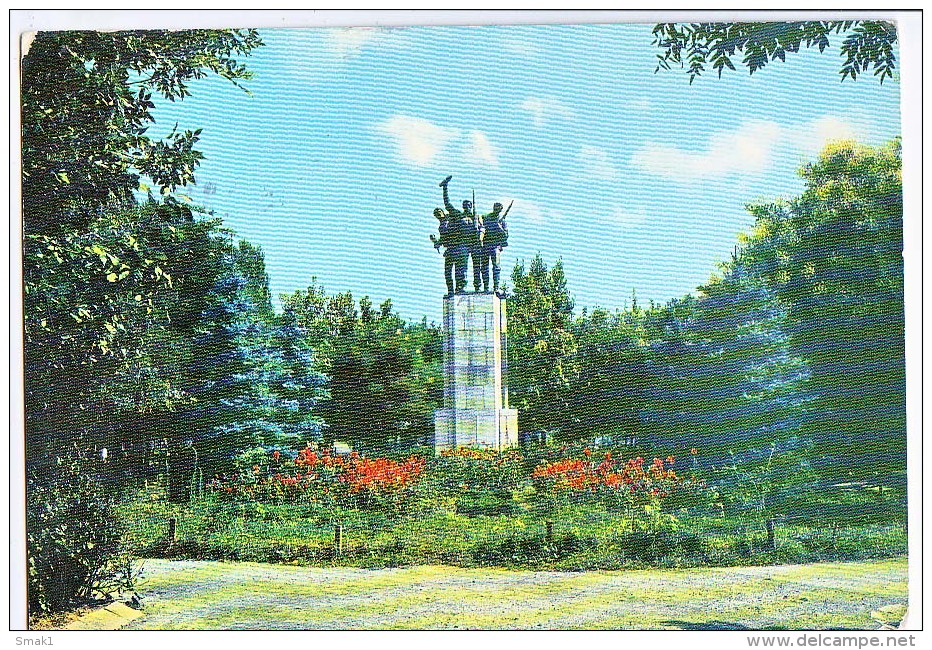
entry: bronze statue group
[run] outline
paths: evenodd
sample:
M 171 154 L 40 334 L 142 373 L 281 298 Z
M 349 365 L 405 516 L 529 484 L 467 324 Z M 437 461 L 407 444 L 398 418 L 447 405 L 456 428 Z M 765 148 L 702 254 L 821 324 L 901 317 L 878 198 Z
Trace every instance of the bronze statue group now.
M 439 237 L 432 234 L 430 238 L 437 250 L 444 246 L 444 272 L 448 295 L 464 293 L 467 284 L 466 275 L 468 260 L 472 256 L 474 289 L 476 293 L 494 293 L 500 296 L 500 256 L 503 248 L 507 246 L 508 232 L 505 218 L 512 205 L 502 214 L 503 204 L 495 202 L 491 213 L 483 215 L 477 215 L 472 201 L 464 200 L 460 211 L 449 201 L 448 184 L 453 176 L 449 176 L 440 183 L 443 194 L 443 200 L 446 211 L 438 207 L 433 212 L 439 223 Z M 492 284 L 490 292 L 490 265 L 492 273 Z

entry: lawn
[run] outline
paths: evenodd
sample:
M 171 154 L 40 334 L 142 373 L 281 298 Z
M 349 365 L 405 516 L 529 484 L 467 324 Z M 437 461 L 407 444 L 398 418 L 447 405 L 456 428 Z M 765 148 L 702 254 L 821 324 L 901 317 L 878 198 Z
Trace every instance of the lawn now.
M 907 561 L 903 557 L 882 560 L 773 566 L 583 572 L 528 571 L 440 566 L 374 569 L 351 567 L 313 567 L 205 561 L 147 560 L 141 592 L 146 606 L 144 616 L 128 625 L 129 629 L 788 629 L 875 629 L 879 626 L 870 613 L 884 606 L 907 603 Z

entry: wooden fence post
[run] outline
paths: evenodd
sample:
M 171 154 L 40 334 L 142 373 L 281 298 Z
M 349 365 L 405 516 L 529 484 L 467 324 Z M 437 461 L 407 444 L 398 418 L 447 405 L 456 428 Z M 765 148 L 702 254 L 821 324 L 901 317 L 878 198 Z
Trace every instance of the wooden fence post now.
M 545 538 L 547 542 L 552 542 L 554 538 L 553 534 L 554 524 L 553 520 L 546 520 L 545 524 L 546 528 Z
M 168 543 L 170 547 L 174 545 L 176 541 L 177 526 L 177 522 L 176 518 L 172 517 L 168 519 Z
M 335 556 L 338 557 L 342 556 L 343 548 L 343 526 L 340 524 L 336 524 L 334 527 L 334 538 Z
M 768 546 L 770 550 L 776 550 L 775 527 L 775 522 L 773 518 L 769 518 L 766 523 L 767 534 L 767 538 Z

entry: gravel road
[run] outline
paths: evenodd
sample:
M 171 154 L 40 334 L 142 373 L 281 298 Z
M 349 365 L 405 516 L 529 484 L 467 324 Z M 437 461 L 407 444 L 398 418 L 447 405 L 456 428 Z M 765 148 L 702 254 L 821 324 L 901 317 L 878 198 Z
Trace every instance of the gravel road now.
M 742 629 L 875 629 L 879 626 L 869 613 L 883 606 L 907 602 L 907 563 L 904 557 L 880 561 L 755 567 L 565 573 L 425 566 L 392 569 L 322 568 L 243 563 L 146 560 L 142 593 L 145 615 L 130 624 L 127 629 Z

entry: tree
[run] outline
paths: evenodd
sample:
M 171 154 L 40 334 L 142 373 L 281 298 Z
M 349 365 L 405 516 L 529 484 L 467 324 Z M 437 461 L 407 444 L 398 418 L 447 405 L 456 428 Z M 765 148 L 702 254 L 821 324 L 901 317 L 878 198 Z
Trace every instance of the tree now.
M 269 288 L 269 277 L 266 271 L 264 256 L 260 247 L 256 246 L 245 240 L 240 240 L 234 254 L 236 265 L 240 270 L 246 282 L 244 289 L 251 306 L 251 311 L 257 319 L 263 322 L 272 322 L 274 315 L 274 310 L 271 303 L 271 292 Z
M 568 290 L 562 264 L 559 259 L 550 270 L 538 254 L 531 262 L 526 272 L 523 262 L 516 263 L 512 275 L 513 290 L 508 303 L 509 331 L 509 390 L 512 403 L 520 410 L 523 430 L 557 433 L 564 436 L 571 436 L 571 421 L 567 419 L 571 387 L 579 370 L 575 362 L 576 342 L 572 334 L 573 300 Z
M 610 314 L 597 308 L 589 314 L 585 312 L 573 323 L 573 334 L 577 343 L 576 362 L 579 369 L 578 378 L 572 383 L 569 410 L 572 420 L 573 437 L 581 439 L 601 438 L 621 442 L 641 438 L 645 431 L 643 416 L 649 404 L 652 373 L 649 346 L 644 343 L 643 312 L 635 303 L 632 308 L 620 313 Z
M 807 399 L 803 384 L 808 372 L 804 362 L 791 354 L 786 329 L 786 309 L 780 304 L 772 288 L 750 268 L 743 255 L 737 253 L 729 263 L 722 265 L 722 276 L 713 276 L 697 293 L 648 312 L 648 338 L 652 350 L 651 397 L 644 413 L 652 441 L 668 450 L 702 447 L 704 457 L 721 460 L 734 450 L 742 459 L 745 453 L 757 453 L 797 437 L 803 421 Z
M 293 312 L 288 310 L 278 317 L 271 312 L 268 281 L 262 249 L 242 241 L 236 246 L 231 246 L 222 232 L 214 239 L 218 249 L 217 263 L 197 274 L 200 279 L 213 278 L 211 289 L 201 298 L 199 316 L 191 334 L 180 342 L 174 354 L 186 360 L 180 378 L 186 400 L 184 406 L 164 415 L 164 421 L 174 423 L 172 442 L 175 449 L 189 439 L 197 450 L 201 465 L 209 471 L 228 470 L 237 455 L 251 448 L 295 448 L 319 440 L 321 423 L 317 413 L 318 403 L 325 395 L 326 378 L 319 368 L 316 356 Z
M 270 373 L 269 384 L 271 393 L 274 398 L 271 414 L 280 427 L 289 446 L 305 445 L 312 441 L 320 442 L 322 438 L 322 420 L 317 407 L 329 394 L 325 387 L 329 380 L 321 371 L 318 357 L 314 352 L 303 328 L 298 325 L 295 313 L 286 310 L 279 318 L 279 324 L 272 329 L 266 360 Z
M 294 313 L 295 321 L 304 329 L 312 346 L 323 355 L 322 364 L 329 376 L 329 397 L 321 404 L 321 414 L 326 424 L 325 439 L 345 441 L 362 450 L 376 452 L 404 449 L 430 440 L 433 429 L 433 411 L 442 404 L 441 347 L 439 329 L 425 321 L 418 324 L 407 323 L 394 312 L 391 300 L 385 300 L 377 311 L 368 297 L 360 298 L 358 311 L 351 293 L 342 293 L 330 297 L 314 280 L 308 290 L 281 297 L 285 311 Z
M 27 436 L 27 455 L 32 466 L 54 464 L 55 450 L 76 438 L 92 450 L 106 445 L 111 451 L 108 470 L 138 473 L 145 464 L 155 441 L 168 450 L 187 449 L 186 439 L 199 449 L 202 463 L 218 465 L 243 442 L 233 435 L 213 447 L 206 442 L 221 429 L 268 418 L 271 402 L 309 407 L 314 398 L 300 392 L 320 379 L 288 329 L 277 330 L 261 250 L 243 241 L 234 249 L 218 221 L 174 199 L 173 190 L 192 182 L 201 155 L 195 148 L 200 131 L 172 132 L 166 140 L 156 141 L 145 134 L 153 122 L 154 94 L 174 102 L 189 95 L 189 81 L 215 73 L 237 86 L 251 75 L 237 59 L 262 44 L 254 30 L 191 30 L 140 32 L 62 32 L 37 34 L 23 60 L 23 162 Z M 269 425 L 291 435 L 314 418 L 310 410 Z M 136 192 L 152 183 L 162 197 L 137 204 Z
M 89 231 L 53 237 L 27 234 L 24 240 L 24 363 L 27 437 L 27 458 L 32 462 L 54 462 L 54 450 L 77 436 L 86 436 L 91 447 L 109 442 L 109 432 L 119 428 L 118 411 L 145 414 L 157 404 L 171 403 L 174 393 L 165 373 L 155 368 L 167 364 L 165 352 L 172 346 L 162 345 L 176 336 L 169 328 L 185 328 L 191 306 L 199 303 L 198 283 L 202 277 L 183 264 L 185 250 L 203 265 L 213 222 L 196 222 L 190 209 L 170 199 L 162 203 L 149 202 L 137 207 L 116 211 L 90 225 Z
M 737 53 L 744 53 L 742 62 L 748 69 L 750 74 L 766 66 L 769 61 L 785 61 L 787 53 L 796 53 L 802 48 L 818 47 L 820 53 L 830 46 L 830 37 L 847 31 L 841 46 L 841 54 L 845 59 L 840 71 L 843 80 L 849 77 L 853 80 L 872 69 L 881 82 L 895 74 L 897 33 L 894 24 L 881 21 L 804 21 L 798 22 L 702 23 L 660 23 L 653 28 L 654 44 L 663 50 L 657 55 L 658 61 L 656 71 L 670 69 L 672 63 L 687 68 L 690 84 L 710 66 L 720 76 L 725 68 L 736 70 L 732 58 Z
M 807 186 L 800 198 L 789 202 L 749 206 L 758 221 L 746 248 L 748 259 L 767 279 L 788 311 L 787 329 L 793 353 L 805 359 L 812 373 L 808 384 L 814 396 L 812 413 L 803 430 L 814 442 L 822 464 L 854 477 L 903 476 L 906 446 L 902 200 L 901 157 L 899 139 L 886 146 L 874 148 L 848 142 L 829 145 L 817 160 L 801 170 Z
M 202 157 L 194 148 L 201 131 L 173 131 L 166 140 L 154 141 L 145 134 L 153 120 L 153 92 L 173 102 L 190 95 L 189 82 L 213 72 L 237 85 L 251 75 L 234 57 L 247 55 L 262 42 L 254 30 L 163 30 L 155 31 L 77 32 L 38 32 L 22 62 L 22 110 L 23 216 L 26 233 L 51 235 L 62 228 L 80 231 L 105 207 L 131 204 L 141 176 L 151 179 L 164 195 L 194 180 L 194 170 Z
M 236 83 L 250 75 L 232 56 L 246 54 L 261 43 L 254 31 L 198 30 L 177 32 L 45 32 L 37 34 L 23 60 L 22 73 L 25 361 L 27 453 L 30 462 L 54 462 L 47 451 L 74 437 L 90 437 L 91 447 L 111 438 L 125 421 L 116 413 L 170 410 L 180 394 L 173 374 L 179 363 L 165 352 L 182 336 L 193 334 L 203 296 L 212 286 L 213 273 L 199 274 L 197 265 L 210 265 L 210 238 L 218 222 L 197 219 L 193 210 L 172 198 L 171 190 L 190 181 L 200 156 L 194 149 L 198 132 L 176 133 L 161 142 L 144 135 L 152 121 L 153 92 L 174 101 L 189 95 L 188 82 L 214 72 Z M 165 199 L 137 204 L 135 195 L 143 175 L 159 187 Z
M 424 340 L 426 332 L 398 327 L 380 317 L 371 326 L 361 327 L 351 335 L 342 337 L 335 344 L 338 355 L 332 362 L 331 399 L 323 408 L 323 415 L 328 425 L 330 439 L 350 442 L 356 448 L 371 452 L 382 452 L 394 449 L 403 449 L 426 442 L 432 431 L 432 411 L 439 406 L 438 394 L 442 389 L 442 381 L 439 377 L 439 359 L 427 359 L 431 340 Z

